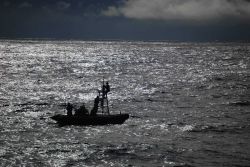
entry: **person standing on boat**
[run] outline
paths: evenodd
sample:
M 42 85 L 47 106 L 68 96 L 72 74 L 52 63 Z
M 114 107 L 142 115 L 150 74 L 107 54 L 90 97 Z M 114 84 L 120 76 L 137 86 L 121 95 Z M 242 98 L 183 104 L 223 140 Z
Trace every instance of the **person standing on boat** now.
M 67 111 L 67 116 L 72 116 L 73 105 L 71 103 L 67 103 L 66 109 Z
M 96 114 L 98 111 L 98 107 L 100 99 L 99 96 L 97 96 L 94 101 L 94 106 L 92 110 L 91 111 L 90 115 L 96 115 Z
M 102 93 L 105 99 L 105 97 L 106 97 L 108 92 L 110 92 L 110 86 L 108 82 L 107 81 L 105 86 L 103 82 L 101 93 L 102 91 Z
M 110 92 L 110 87 L 108 82 L 107 81 L 105 86 L 104 83 L 104 82 L 103 80 L 102 91 L 101 89 L 102 95 L 100 100 L 101 102 L 101 106 L 103 109 L 104 105 L 104 99 L 107 99 L 107 93 Z
M 103 111 L 104 104 L 104 100 L 105 96 L 106 93 L 105 92 L 105 86 L 103 81 L 102 90 L 101 88 L 101 93 L 100 104 Z
M 110 92 L 110 86 L 108 82 L 106 82 L 105 89 L 105 95 L 107 98 L 107 93 Z

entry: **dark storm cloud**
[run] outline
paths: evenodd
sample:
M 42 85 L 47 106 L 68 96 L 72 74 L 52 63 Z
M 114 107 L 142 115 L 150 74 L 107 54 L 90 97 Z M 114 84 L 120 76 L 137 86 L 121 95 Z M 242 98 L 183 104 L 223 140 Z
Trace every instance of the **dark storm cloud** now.
M 4 1 L 3 4 L 4 7 L 8 7 L 10 4 L 10 2 L 8 1 Z
M 71 5 L 71 3 L 62 1 L 58 1 L 60 2 L 57 2 L 57 8 L 61 10 L 68 9 Z
M 34 37 L 39 38 L 100 38 L 109 36 L 108 30 L 112 24 L 110 19 L 106 19 L 100 16 L 100 12 L 112 4 L 113 5 L 120 2 L 117 0 L 71 0 L 7 0 L 5 1 L 0 1 L 0 37 L 9 37 L 13 38 L 17 37 L 28 38 Z
M 249 1 L 237 0 L 156 0 L 4 0 L 0 2 L 0 38 L 62 38 L 93 39 L 151 40 L 242 40 L 246 40 L 250 39 L 250 27 L 248 23 L 250 10 L 249 9 Z M 203 24 L 196 24 L 202 20 Z
M 29 5 L 36 6 L 34 7 L 41 8 L 45 6 L 48 7 L 55 9 L 58 8 L 63 8 L 63 9 L 71 7 L 75 10 L 76 8 L 81 9 L 86 9 L 90 7 L 93 8 L 105 9 L 108 6 L 119 4 L 124 0 L 2 0 L 4 1 L 0 1 L 0 7 L 2 8 L 7 6 L 10 7 L 15 8 L 20 6 L 20 4 Z
M 19 6 L 19 8 L 28 8 L 32 7 L 32 4 L 28 2 L 22 2 Z

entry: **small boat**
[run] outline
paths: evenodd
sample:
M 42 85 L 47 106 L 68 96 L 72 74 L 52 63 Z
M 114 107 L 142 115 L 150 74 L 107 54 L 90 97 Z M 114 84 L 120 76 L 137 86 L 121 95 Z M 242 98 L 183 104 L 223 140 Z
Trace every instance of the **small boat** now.
M 55 120 L 60 126 L 71 125 L 97 125 L 118 124 L 122 124 L 129 118 L 129 114 L 124 113 L 122 114 L 110 114 L 109 109 L 108 98 L 107 94 L 110 90 L 110 88 L 107 81 L 106 85 L 104 85 L 104 84 L 104 80 L 103 79 L 103 84 L 101 90 L 99 91 L 98 89 L 98 94 L 94 101 L 94 106 L 90 113 L 87 110 L 84 105 L 78 109 L 75 110 L 75 114 L 73 116 L 72 111 L 74 107 L 69 103 L 68 103 L 66 108 L 67 112 L 67 115 L 63 115 L 59 114 L 52 116 L 51 119 Z M 97 114 L 99 107 L 102 111 L 103 112 L 101 114 Z
M 77 116 L 72 115 L 72 116 L 58 114 L 51 117 L 51 119 L 55 120 L 60 126 L 71 125 L 80 125 L 84 126 L 89 125 L 98 125 L 117 124 L 122 124 L 129 118 L 129 114 L 114 114 L 110 115 L 102 114 L 104 115 L 99 114 L 94 116 L 89 115 Z

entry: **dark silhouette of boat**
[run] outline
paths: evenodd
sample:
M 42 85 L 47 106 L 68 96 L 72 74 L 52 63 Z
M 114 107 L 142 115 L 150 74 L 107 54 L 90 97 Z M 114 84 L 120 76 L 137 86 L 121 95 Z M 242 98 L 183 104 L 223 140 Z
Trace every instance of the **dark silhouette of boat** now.
M 80 125 L 84 126 L 89 125 L 99 125 L 116 124 L 122 124 L 129 118 L 129 114 L 116 114 L 108 115 L 104 114 L 92 115 L 74 116 L 73 114 L 72 116 L 57 114 L 59 115 L 52 116 L 51 118 L 56 121 L 60 126 L 71 125 Z
M 98 94 L 94 101 L 94 106 L 90 113 L 85 107 L 84 104 L 78 109 L 75 109 L 75 114 L 73 115 L 72 113 L 74 106 L 68 102 L 66 107 L 67 113 L 67 115 L 62 115 L 60 114 L 52 116 L 51 119 L 55 120 L 60 126 L 71 125 L 97 125 L 118 124 L 122 124 L 129 118 L 129 114 L 110 114 L 109 109 L 108 98 L 107 94 L 110 90 L 110 87 L 107 81 L 105 86 L 104 84 L 104 80 L 103 79 L 103 84 L 101 90 L 98 90 Z M 99 108 L 102 112 L 101 114 L 97 114 Z

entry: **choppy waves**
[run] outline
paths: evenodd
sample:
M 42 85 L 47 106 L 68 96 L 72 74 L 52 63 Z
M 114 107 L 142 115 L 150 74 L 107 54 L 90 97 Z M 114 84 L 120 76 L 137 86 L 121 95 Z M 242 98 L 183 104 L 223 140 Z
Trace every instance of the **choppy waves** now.
M 249 55 L 250 51 L 248 44 L 234 43 L 194 43 L 138 42 L 51 41 L 18 40 L 14 41 L 2 40 L 0 44 L 0 73 L 1 77 L 0 98 L 0 166 L 171 166 L 246 166 L 250 164 L 249 153 L 250 145 L 248 144 L 250 133 L 249 91 L 250 75 L 249 67 L 250 61 Z M 49 117 L 56 113 L 65 113 L 64 109 L 66 102 L 70 102 L 77 107 L 84 102 L 89 110 L 93 105 L 93 100 L 100 85 L 103 77 L 111 83 L 110 108 L 113 113 L 127 112 L 131 117 L 122 125 L 109 126 L 67 127 L 58 127 Z

